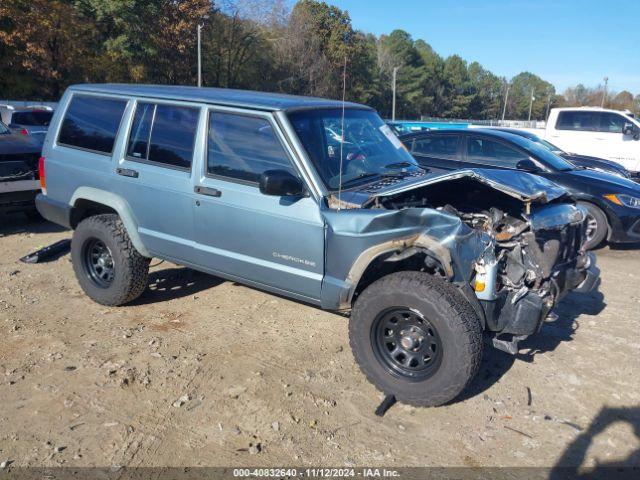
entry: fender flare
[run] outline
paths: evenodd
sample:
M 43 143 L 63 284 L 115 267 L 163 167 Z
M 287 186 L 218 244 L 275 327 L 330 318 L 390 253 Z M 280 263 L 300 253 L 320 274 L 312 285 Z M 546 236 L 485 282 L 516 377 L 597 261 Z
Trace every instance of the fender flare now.
M 131 208 L 127 202 L 121 197 L 114 193 L 91 187 L 83 187 L 78 188 L 73 194 L 70 203 L 73 208 L 78 200 L 89 200 L 106 206 L 111 208 L 117 212 L 136 250 L 143 256 L 150 258 L 154 256 L 147 250 L 138 232 L 138 224 Z
M 412 248 L 424 251 L 440 262 L 445 272 L 446 277 L 451 280 L 454 276 L 454 270 L 450 252 L 435 238 L 423 233 L 404 238 L 391 240 L 371 247 L 361 253 L 352 265 L 349 271 L 345 283 L 350 286 L 342 303 L 341 308 L 349 308 L 358 285 L 364 273 L 370 264 L 382 255 L 393 252 L 400 252 Z

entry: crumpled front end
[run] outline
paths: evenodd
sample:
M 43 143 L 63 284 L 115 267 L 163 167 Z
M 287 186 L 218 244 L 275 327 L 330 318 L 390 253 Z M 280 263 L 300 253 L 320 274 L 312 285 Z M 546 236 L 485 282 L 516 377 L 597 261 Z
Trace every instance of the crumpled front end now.
M 535 333 L 558 301 L 571 290 L 589 291 L 597 285 L 599 278 L 594 255 L 584 253 L 582 246 L 585 239 L 585 214 L 584 208 L 562 201 L 561 194 L 531 196 L 505 188 L 496 188 L 494 178 L 489 182 L 476 171 L 468 175 L 449 176 L 438 182 L 423 183 L 415 188 L 396 188 L 391 192 L 364 198 L 362 193 L 328 201 L 336 207 L 327 211 L 327 243 L 326 274 L 322 297 L 328 300 L 339 295 L 338 308 L 346 309 L 366 286 L 376 279 L 394 271 L 417 270 L 440 276 L 458 286 L 476 311 L 486 330 L 519 338 Z
M 478 261 L 474 281 L 474 288 L 486 314 L 487 329 L 498 333 L 519 336 L 527 336 L 537 331 L 553 308 L 569 291 L 579 288 L 587 292 L 596 286 L 599 273 L 595 265 L 595 255 L 584 253 L 582 246 L 585 236 L 585 214 L 582 207 L 566 204 L 537 207 L 526 219 L 503 218 L 504 222 L 497 227 L 494 255 L 488 255 Z

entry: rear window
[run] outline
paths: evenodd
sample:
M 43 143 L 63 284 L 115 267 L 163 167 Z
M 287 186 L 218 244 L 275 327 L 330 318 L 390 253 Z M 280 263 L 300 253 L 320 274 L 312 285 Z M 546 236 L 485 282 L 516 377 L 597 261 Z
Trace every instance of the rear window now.
M 87 96 L 74 95 L 63 119 L 58 139 L 59 144 L 93 151 L 108 154 L 112 153 L 117 134 L 127 102 L 126 100 Z
M 12 115 L 12 123 L 28 126 L 44 126 L 48 127 L 50 123 L 53 113 L 49 111 L 30 111 L 26 112 L 17 112 Z
M 199 114 L 199 108 L 140 102 L 137 106 L 129 138 L 127 154 L 131 159 L 151 162 L 181 169 L 190 169 L 192 161 L 195 138 Z

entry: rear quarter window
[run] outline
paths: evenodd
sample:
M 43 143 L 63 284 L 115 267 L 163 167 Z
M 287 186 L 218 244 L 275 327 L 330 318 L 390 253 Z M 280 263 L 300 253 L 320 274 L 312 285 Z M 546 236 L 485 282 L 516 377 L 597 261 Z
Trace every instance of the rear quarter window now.
M 112 153 L 118 131 L 127 102 L 126 100 L 80 95 L 74 95 L 68 107 L 62 122 L 57 142 L 62 145 L 108 154 Z

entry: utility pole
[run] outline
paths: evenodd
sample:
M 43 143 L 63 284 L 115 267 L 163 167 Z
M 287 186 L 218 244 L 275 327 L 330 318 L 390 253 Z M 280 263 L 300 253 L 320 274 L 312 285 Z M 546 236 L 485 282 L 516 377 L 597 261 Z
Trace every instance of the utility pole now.
M 502 115 L 502 120 L 504 123 L 506 113 L 508 98 L 509 95 L 510 85 L 511 84 L 507 83 L 507 86 L 505 98 Z
M 400 67 L 394 67 L 393 69 L 392 82 L 392 90 L 393 94 L 392 101 L 392 121 L 395 121 L 396 103 L 396 86 L 397 72 L 399 68 Z
M 601 102 L 601 108 L 605 107 L 604 106 L 607 94 L 608 77 L 604 77 L 604 87 L 603 94 Z
M 197 86 L 200 87 L 202 86 L 202 69 L 201 48 L 201 31 L 204 25 L 203 23 L 198 23 L 197 28 Z M 207 20 L 210 16 L 208 15 L 203 16 L 203 20 Z
M 201 47 L 201 34 L 202 24 L 198 24 L 197 29 L 197 86 L 200 87 L 202 86 L 202 82 Z
M 534 99 L 535 101 L 534 92 L 535 88 L 532 88 L 531 94 L 530 105 L 529 110 L 528 121 L 531 121 L 532 107 Z
M 545 117 L 545 121 L 548 119 L 549 115 L 550 106 L 551 100 L 551 92 L 549 92 L 548 97 L 546 111 Z

